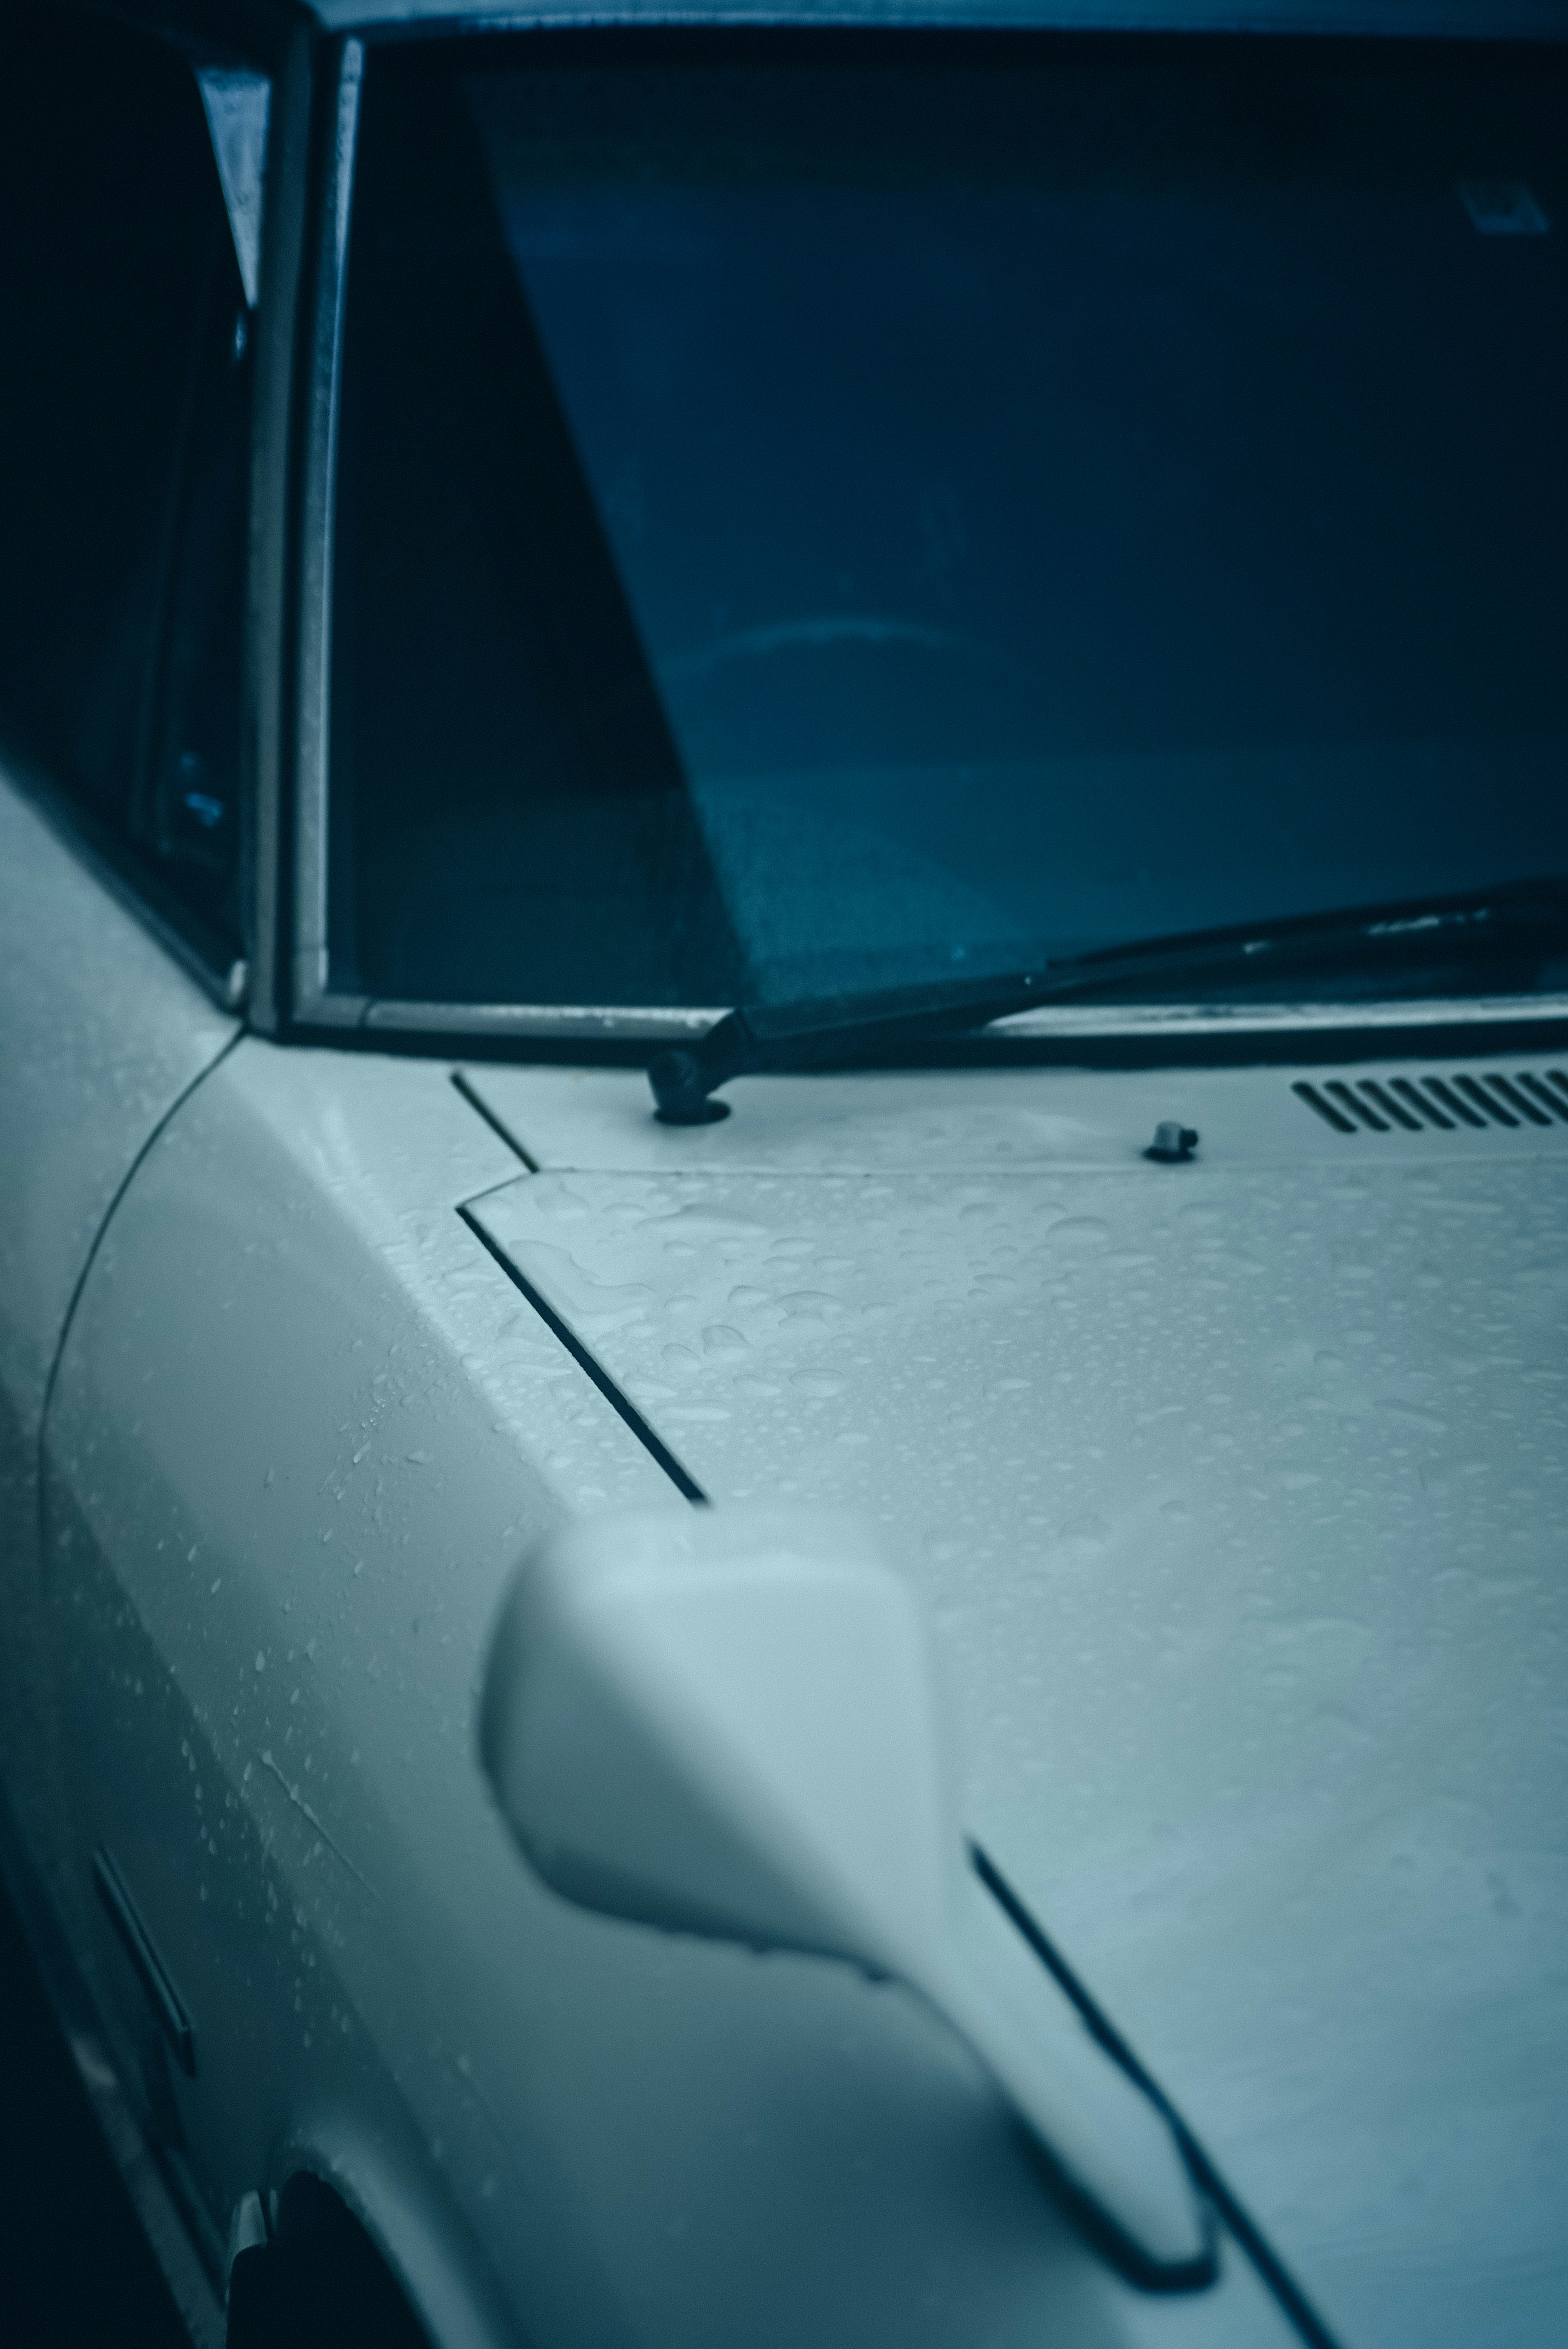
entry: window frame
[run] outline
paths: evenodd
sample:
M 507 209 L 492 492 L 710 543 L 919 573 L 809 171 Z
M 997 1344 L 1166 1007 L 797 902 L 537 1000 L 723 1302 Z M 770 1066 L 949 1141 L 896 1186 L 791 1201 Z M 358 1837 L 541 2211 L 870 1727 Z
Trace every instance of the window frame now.
M 246 963 L 241 1002 L 249 1026 L 263 1034 L 280 1034 L 287 1010 L 280 977 L 289 911 L 284 885 L 291 765 L 289 704 L 294 552 L 299 532 L 292 496 L 295 363 L 308 204 L 307 172 L 316 45 L 312 26 L 281 0 L 263 0 L 259 8 L 241 0 L 245 16 L 235 27 L 235 48 L 272 81 L 263 185 L 260 279 L 256 308 L 250 455 L 249 545 L 241 694 L 241 887 Z
M 359 1030 L 376 1037 L 471 1035 L 503 1041 L 535 1039 L 649 1043 L 703 1033 L 728 1007 L 686 1008 L 394 1000 L 335 989 L 331 986 L 329 924 L 331 640 L 337 446 L 341 408 L 343 342 L 359 115 L 369 44 L 354 36 L 341 41 L 323 81 L 315 255 L 315 287 L 304 403 L 307 419 L 303 462 L 296 772 L 293 853 L 292 1018 L 305 1030 Z
M 279 806 L 279 728 L 269 720 L 281 678 L 276 664 L 264 658 L 267 629 L 257 623 L 284 575 L 280 530 L 286 523 L 285 502 L 267 489 L 284 478 L 286 402 L 292 318 L 289 160 L 308 76 L 309 40 L 290 15 L 270 3 L 214 7 L 199 24 L 151 14 L 140 5 L 95 6 L 79 0 L 58 14 L 77 17 L 86 32 L 104 19 L 140 39 L 187 53 L 192 44 L 268 77 L 271 97 L 264 186 L 262 275 L 256 308 L 251 429 L 249 543 L 242 629 L 239 779 L 239 948 L 219 936 L 167 880 L 142 838 L 120 830 L 63 785 L 39 750 L 0 731 L 5 775 L 125 909 L 133 914 L 216 1007 L 260 1024 L 257 983 L 277 915 L 275 885 L 263 871 L 263 833 L 275 829 Z M 144 696 L 157 689 L 166 662 L 172 599 L 160 576 L 159 616 Z
M 296 705 L 286 936 L 279 940 L 288 984 L 281 1027 L 320 1040 L 350 1035 L 380 1048 L 438 1049 L 444 1041 L 523 1057 L 570 1057 L 573 1044 L 596 1059 L 698 1036 L 731 1008 L 392 999 L 332 987 L 330 924 L 332 602 L 344 335 L 359 121 L 366 67 L 374 53 L 414 40 L 561 36 L 562 18 L 507 25 L 456 15 L 349 35 L 325 45 L 317 108 L 312 295 L 301 334 L 304 411 L 295 648 Z M 1010 1018 L 967 1044 L 1014 1047 L 1056 1058 L 1291 1058 L 1293 1044 L 1319 1055 L 1332 1035 L 1343 1050 L 1385 1050 L 1403 1032 L 1416 1050 L 1440 1051 L 1458 1030 L 1474 1050 L 1476 1030 L 1512 1031 L 1522 1044 L 1549 1029 L 1568 1030 L 1568 992 L 1521 996 L 1230 1008 L 1202 1003 L 1044 1009 Z M 577 38 L 645 41 L 662 29 L 656 20 L 571 27 Z M 688 15 L 667 22 L 676 36 L 735 31 L 733 16 L 705 24 Z M 822 31 L 835 21 L 820 17 L 768 21 L 769 32 Z M 1568 29 L 1527 36 L 1520 47 L 1568 46 Z M 1452 43 L 1476 39 L 1483 28 L 1443 27 Z M 872 28 L 850 6 L 841 23 L 857 34 Z M 1039 31 L 1068 30 L 1042 9 Z M 1321 36 L 1346 40 L 1346 27 L 1330 23 Z M 1247 41 L 1274 37 L 1263 30 L 1232 35 Z M 1401 27 L 1412 38 L 1430 28 Z

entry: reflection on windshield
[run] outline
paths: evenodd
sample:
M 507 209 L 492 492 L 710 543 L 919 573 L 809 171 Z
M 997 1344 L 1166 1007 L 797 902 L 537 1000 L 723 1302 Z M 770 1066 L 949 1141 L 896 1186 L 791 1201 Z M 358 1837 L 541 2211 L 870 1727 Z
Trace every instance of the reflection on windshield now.
M 333 954 L 338 981 L 399 997 L 723 1005 L 910 983 L 1207 926 L 1447 891 L 1568 866 L 1568 485 L 1561 77 L 1532 61 L 1328 46 L 997 44 L 882 40 L 684 47 L 601 67 L 584 46 L 491 45 L 438 70 L 377 58 L 368 85 L 351 269 L 335 632 Z

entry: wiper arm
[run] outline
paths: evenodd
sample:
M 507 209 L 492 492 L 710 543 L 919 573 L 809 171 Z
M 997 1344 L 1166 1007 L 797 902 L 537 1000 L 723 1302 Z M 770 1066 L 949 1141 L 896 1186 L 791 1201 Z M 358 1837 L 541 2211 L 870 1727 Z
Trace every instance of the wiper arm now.
M 1306 972 L 1368 960 L 1420 963 L 1439 953 L 1469 956 L 1532 949 L 1568 934 L 1568 876 L 1553 875 L 1443 898 L 1414 900 L 1167 936 L 1041 963 L 1032 971 L 732 1009 L 692 1046 L 670 1048 L 655 1057 L 648 1072 L 659 1119 L 668 1123 L 703 1123 L 727 1115 L 728 1106 L 711 1098 L 717 1087 L 739 1074 L 821 1066 L 916 1038 L 963 1034 L 1040 1005 L 1096 997 L 1130 983 L 1162 985 L 1178 979 L 1233 978 L 1237 972 Z

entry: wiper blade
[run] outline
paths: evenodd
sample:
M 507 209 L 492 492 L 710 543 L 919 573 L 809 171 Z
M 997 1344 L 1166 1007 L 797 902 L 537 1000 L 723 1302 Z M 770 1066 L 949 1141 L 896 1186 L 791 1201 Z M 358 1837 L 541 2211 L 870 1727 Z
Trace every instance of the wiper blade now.
M 1150 939 L 1039 964 L 1034 970 L 772 1005 L 745 1005 L 726 1014 L 692 1046 L 670 1048 L 655 1057 L 648 1072 L 659 1119 L 669 1123 L 705 1123 L 727 1114 L 727 1105 L 711 1098 L 717 1087 L 740 1074 L 824 1066 L 916 1038 L 960 1035 L 1045 1004 L 1098 997 L 1132 983 L 1158 986 L 1183 980 L 1310 971 L 1371 961 L 1420 963 L 1440 957 L 1539 952 L 1548 940 L 1568 935 L 1568 875 L 1553 875 L 1442 898 L 1412 900 Z

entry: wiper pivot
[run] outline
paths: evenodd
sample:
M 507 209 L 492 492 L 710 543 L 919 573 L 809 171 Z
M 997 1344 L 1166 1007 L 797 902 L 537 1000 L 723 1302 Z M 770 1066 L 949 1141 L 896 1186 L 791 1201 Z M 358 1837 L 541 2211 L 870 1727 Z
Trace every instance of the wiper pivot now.
M 779 1005 L 744 1007 L 726 1014 L 694 1045 L 659 1052 L 648 1070 L 659 1120 L 680 1125 L 711 1122 L 728 1113 L 714 1090 L 736 1075 L 824 1065 L 918 1036 L 959 1035 L 1045 1003 L 1102 999 L 1127 988 L 1234 978 L 1261 968 L 1303 973 L 1367 962 L 1419 962 L 1449 949 L 1466 957 L 1526 953 L 1536 956 L 1568 934 L 1568 875 L 1528 878 L 1460 895 L 1326 912 L 1146 940 L 1040 964 L 1035 971 Z
M 711 1098 L 716 1088 L 738 1074 L 822 1065 L 918 1029 L 923 1033 L 965 1032 L 1046 999 L 1052 989 L 1042 973 L 965 980 L 775 1006 L 738 1008 L 721 1018 L 695 1045 L 671 1048 L 657 1054 L 647 1071 L 660 1121 L 669 1123 L 694 1124 L 717 1121 L 728 1113 L 728 1104 Z

